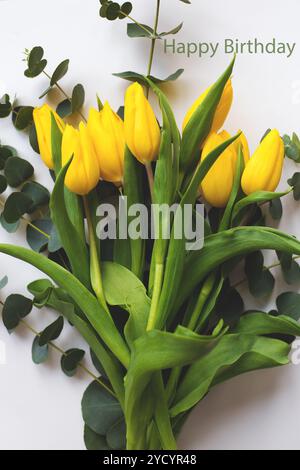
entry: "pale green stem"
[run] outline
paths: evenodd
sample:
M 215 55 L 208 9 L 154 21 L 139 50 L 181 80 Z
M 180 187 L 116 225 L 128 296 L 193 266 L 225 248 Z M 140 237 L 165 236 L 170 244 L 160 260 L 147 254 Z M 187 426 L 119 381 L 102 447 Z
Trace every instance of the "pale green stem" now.
M 149 331 L 155 328 L 157 320 L 157 312 L 159 301 L 162 285 L 164 270 L 164 265 L 162 264 L 156 264 L 155 267 L 154 283 L 153 288 L 153 293 L 150 310 L 147 327 L 147 331 Z
M 94 229 L 93 225 L 89 206 L 87 198 L 83 197 L 85 211 L 88 227 L 89 238 L 90 252 L 90 269 L 91 283 L 94 291 L 100 303 L 109 315 L 109 310 L 106 301 L 103 288 L 101 271 L 100 266 L 99 252 L 97 247 L 97 243 Z

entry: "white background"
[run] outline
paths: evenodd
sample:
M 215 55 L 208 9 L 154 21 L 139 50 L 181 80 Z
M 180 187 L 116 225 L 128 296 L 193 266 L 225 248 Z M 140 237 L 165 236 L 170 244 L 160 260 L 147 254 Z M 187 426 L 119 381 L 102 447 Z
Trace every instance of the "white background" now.
M 48 2 L 37 0 L 0 0 L 0 58 L 0 95 L 5 92 L 16 94 L 22 104 L 39 104 L 38 96 L 47 86 L 47 80 L 43 76 L 30 81 L 23 76 L 22 50 L 41 44 L 45 48 L 49 72 L 63 59 L 71 58 L 70 74 L 62 81 L 68 91 L 80 80 L 87 88 L 87 105 L 94 105 L 96 92 L 117 108 L 122 102 L 126 84 L 110 73 L 128 70 L 145 72 L 148 53 L 147 40 L 129 40 L 125 33 L 126 22 L 110 23 L 98 18 L 98 0 L 52 0 Z M 186 41 L 222 41 L 226 38 L 237 38 L 242 42 L 256 37 L 263 41 L 270 41 L 274 37 L 279 41 L 298 42 L 294 55 L 288 59 L 284 56 L 238 55 L 234 74 L 235 102 L 225 128 L 232 133 L 241 128 L 245 131 L 253 150 L 264 131 L 270 127 L 278 127 L 281 133 L 299 131 L 300 113 L 300 45 L 299 28 L 300 0 L 254 0 L 250 3 L 236 0 L 192 0 L 193 5 L 187 6 L 176 0 L 162 0 L 161 30 L 168 30 L 183 20 L 186 26 L 176 39 Z M 299 425 L 300 419 L 300 366 L 290 366 L 285 368 L 254 373 L 233 380 L 213 390 L 191 415 L 183 430 L 179 444 L 182 449 L 300 449 Z M 31 362 L 30 351 L 33 335 L 21 328 L 10 337 L 0 325 L 0 340 L 6 344 L 6 365 L 0 365 L 0 449 L 84 449 L 80 408 L 81 395 L 91 379 L 83 373 L 72 379 L 65 377 L 59 369 L 59 356 L 54 352 L 46 365 L 36 366 Z M 230 58 L 221 52 L 213 59 L 164 55 L 159 43 L 153 73 L 162 77 L 183 66 L 186 70 L 182 79 L 167 90 L 180 122 L 188 105 L 222 72 Z M 3 292 L 3 297 L 12 292 L 26 292 L 26 283 L 43 276 L 31 267 L 1 255 L 0 278 L 7 274 L 10 282 Z M 27 143 L 26 137 L 13 129 L 9 120 L 0 120 L 0 137 L 2 142 L 16 147 L 20 155 L 30 159 L 35 165 L 37 179 L 45 184 L 51 184 L 47 172 Z M 300 237 L 299 206 L 289 196 L 285 202 L 285 215 L 280 228 Z M 144 23 L 153 22 L 154 0 L 135 0 L 134 16 Z M 53 312 L 35 311 L 29 317 L 29 322 L 39 330 L 56 317 Z M 81 341 L 72 330 L 67 328 L 58 342 L 63 348 L 82 346 Z M 0 227 L 0 240 L 24 245 L 24 229 L 11 236 Z M 263 308 L 272 308 L 275 297 L 259 304 Z M 295 165 L 289 162 L 285 171 L 287 176 L 295 170 Z M 277 281 L 275 294 L 288 288 Z M 255 306 L 254 300 L 249 298 L 248 305 Z M 282 189 L 287 186 L 283 177 Z

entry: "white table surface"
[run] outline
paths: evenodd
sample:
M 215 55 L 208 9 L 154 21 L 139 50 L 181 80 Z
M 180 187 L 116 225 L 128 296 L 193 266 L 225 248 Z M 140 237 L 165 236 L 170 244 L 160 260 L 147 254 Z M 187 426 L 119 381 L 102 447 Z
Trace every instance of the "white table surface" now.
M 43 77 L 32 80 L 23 77 L 22 50 L 38 45 L 44 47 L 50 70 L 66 57 L 71 59 L 70 71 L 62 84 L 69 90 L 78 82 L 85 84 L 87 92 L 87 106 L 94 104 L 96 92 L 117 108 L 122 102 L 126 84 L 110 74 L 126 70 L 145 71 L 148 53 L 148 43 L 144 40 L 131 40 L 125 36 L 126 22 L 109 23 L 98 17 L 98 0 L 53 0 L 49 3 L 38 0 L 0 0 L 0 48 L 1 54 L 0 95 L 5 92 L 16 94 L 22 104 L 39 104 L 38 95 L 48 85 Z M 170 29 L 184 19 L 185 27 L 175 39 L 183 41 L 222 41 L 226 38 L 238 38 L 242 42 L 256 37 L 264 41 L 275 39 L 285 42 L 298 42 L 295 52 L 289 59 L 278 55 L 238 55 L 234 74 L 235 102 L 226 127 L 232 133 L 241 127 L 248 137 L 252 150 L 266 129 L 277 126 L 282 134 L 300 130 L 300 45 L 299 26 L 300 4 L 298 0 L 254 0 L 250 3 L 233 0 L 192 0 L 192 6 L 187 6 L 177 0 L 162 0 L 161 30 Z M 84 449 L 82 433 L 83 426 L 80 409 L 81 396 L 90 379 L 83 372 L 74 378 L 66 378 L 59 369 L 59 357 L 54 351 L 48 364 L 37 366 L 31 362 L 32 334 L 21 328 L 10 337 L 0 325 L 0 338 L 6 348 L 6 363 L 0 366 L 0 449 Z M 295 364 L 284 368 L 253 373 L 235 379 L 214 389 L 192 414 L 184 427 L 179 444 L 182 449 L 299 449 L 300 393 L 300 369 Z M 201 58 L 164 55 L 159 43 L 153 73 L 164 77 L 180 67 L 185 67 L 185 73 L 179 83 L 167 89 L 180 123 L 186 109 L 199 93 L 221 73 L 229 61 L 229 57 L 220 52 L 213 58 Z M 3 292 L 3 296 L 13 292 L 26 292 L 26 283 L 43 276 L 30 266 L 1 255 L 0 277 L 8 275 L 9 283 Z M 46 185 L 50 183 L 46 170 L 29 146 L 25 136 L 14 130 L 8 119 L 0 121 L 0 134 L 1 142 L 15 146 L 19 152 L 34 163 L 37 179 Z M 285 215 L 279 226 L 290 233 L 300 236 L 299 206 L 289 196 L 285 202 Z M 135 16 L 145 23 L 153 21 L 154 0 L 135 0 Z M 39 330 L 56 317 L 53 312 L 35 311 L 27 319 Z M 64 348 L 83 346 L 82 341 L 71 328 L 67 328 L 57 343 Z M 1 242 L 24 244 L 24 226 L 17 234 L 9 235 L 0 227 Z M 272 299 L 257 304 L 263 308 L 271 308 L 278 293 L 290 289 L 278 281 Z M 287 161 L 286 174 L 292 173 L 296 168 L 293 163 Z M 258 303 L 248 297 L 245 289 L 248 307 Z M 268 261 L 275 257 L 269 253 Z

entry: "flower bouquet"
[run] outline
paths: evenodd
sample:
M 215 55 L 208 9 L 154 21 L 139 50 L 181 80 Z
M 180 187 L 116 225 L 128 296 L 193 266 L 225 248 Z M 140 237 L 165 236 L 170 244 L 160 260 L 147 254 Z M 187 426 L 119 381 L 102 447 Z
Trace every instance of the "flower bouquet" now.
M 60 83 L 68 70 L 69 60 L 62 61 L 51 76 L 46 70 L 47 64 L 42 47 L 26 50 L 26 76 L 30 78 L 43 74 L 49 78 L 49 86 L 40 98 L 51 94 L 52 88 L 58 88 L 64 97 L 55 109 L 46 104 L 37 107 L 19 105 L 6 94 L 0 102 L 0 117 L 5 118 L 11 115 L 15 128 L 28 131 L 31 145 L 52 173 L 53 185 L 50 191 L 32 179 L 34 170 L 31 164 L 18 156 L 14 148 L 8 145 L 0 145 L 0 188 L 3 195 L 8 186 L 15 188 L 2 202 L 1 224 L 9 233 L 17 230 L 21 220 L 27 224 L 27 241 L 31 249 L 0 243 L 0 252 L 35 266 L 46 276 L 28 285 L 29 298 L 16 294 L 10 295 L 3 304 L 3 323 L 12 332 L 20 323 L 31 328 L 25 318 L 34 306 L 40 309 L 47 307 L 57 312 L 57 319 L 43 331 L 35 333 L 32 349 L 33 361 L 38 364 L 44 362 L 67 321 L 75 328 L 85 341 L 98 375 L 92 373 L 82 361 L 85 351 L 74 348 L 61 352 L 61 369 L 71 377 L 79 366 L 94 378 L 82 398 L 82 412 L 85 425 L 84 436 L 87 449 L 172 450 L 177 448 L 176 439 L 188 415 L 213 387 L 241 373 L 288 364 L 292 341 L 300 332 L 300 311 L 292 301 L 294 293 L 286 293 L 277 298 L 277 311 L 244 310 L 243 300 L 232 280 L 232 273 L 243 267 L 251 294 L 257 297 L 269 295 L 274 287 L 274 278 L 270 269 L 264 266 L 263 249 L 276 250 L 284 278 L 290 284 L 299 279 L 299 267 L 292 255 L 300 255 L 300 241 L 266 224 L 266 211 L 276 222 L 282 215 L 281 199 L 293 191 L 295 199 L 299 199 L 299 172 L 292 177 L 285 192 L 275 192 L 281 178 L 285 154 L 296 161 L 300 161 L 300 143 L 297 136 L 282 138 L 277 130 L 268 130 L 251 158 L 245 134 L 240 130 L 233 137 L 222 128 L 233 101 L 232 73 L 235 59 L 213 85 L 204 91 L 188 111 L 180 131 L 168 99 L 160 87 L 163 81 L 151 75 L 155 45 L 163 36 L 176 34 L 183 24 L 166 33 L 158 33 L 160 0 L 157 4 L 154 28 L 142 24 L 132 17 L 132 5 L 101 0 L 100 16 L 111 21 L 128 18 L 128 36 L 145 38 L 150 41 L 150 58 L 146 75 L 128 71 L 116 75 L 133 82 L 126 91 L 125 106 L 116 111 L 99 99 L 86 118 L 83 109 L 84 87 L 76 84 L 70 96 Z M 150 95 L 159 104 L 160 114 L 156 116 L 150 102 Z M 183 70 L 179 70 L 165 81 L 177 80 Z M 71 125 L 75 115 L 81 119 L 78 126 Z

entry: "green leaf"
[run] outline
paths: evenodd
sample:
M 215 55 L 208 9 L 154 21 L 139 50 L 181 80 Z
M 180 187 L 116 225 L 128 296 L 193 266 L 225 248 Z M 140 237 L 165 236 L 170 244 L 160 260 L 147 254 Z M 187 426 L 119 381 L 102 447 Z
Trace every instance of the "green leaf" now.
M 223 319 L 226 325 L 232 326 L 236 324 L 239 320 L 243 312 L 244 308 L 244 302 L 241 296 L 238 291 L 234 288 L 230 286 L 229 282 L 224 284 L 221 292 L 216 304 L 216 312 L 219 319 Z
M 66 351 L 64 355 L 62 356 L 61 361 L 61 367 L 63 371 L 67 376 L 71 377 L 75 375 L 79 364 L 83 358 L 86 352 L 80 349 L 71 349 L 67 351 Z
M 0 170 L 3 170 L 5 166 L 5 163 L 9 157 L 16 156 L 17 156 L 17 153 L 15 149 L 9 146 L 1 146 L 0 144 Z
M 27 225 L 26 230 L 26 236 L 27 242 L 31 249 L 39 253 L 47 249 L 47 247 L 49 240 L 49 233 L 52 227 L 52 223 L 51 219 L 41 219 L 34 221 L 32 221 L 31 225 Z M 33 228 L 36 227 L 37 229 Z
M 42 73 L 45 68 L 47 64 L 47 60 L 43 59 L 44 53 L 44 51 L 42 47 L 38 46 L 32 49 L 28 57 L 28 68 L 24 73 L 26 77 L 32 78 L 37 76 L 41 73 Z
M 57 178 L 52 194 L 50 203 L 51 215 L 53 221 L 57 229 L 60 239 L 72 266 L 72 271 L 76 276 L 86 287 L 90 287 L 90 277 L 88 255 L 86 244 L 83 241 L 79 236 L 70 220 L 65 204 L 64 181 L 66 173 L 70 164 L 70 161 L 60 172 Z
M 127 17 L 126 16 L 130 15 L 131 12 L 133 7 L 131 3 L 132 2 L 125 2 L 121 7 L 121 13 L 119 15 L 119 19 L 123 19 Z
M 111 427 L 123 417 L 123 413 L 119 403 L 114 397 L 101 387 L 97 381 L 93 381 L 88 387 L 84 393 L 81 404 L 83 420 L 88 427 L 98 434 L 105 436 Z
M 181 23 L 175 27 L 170 30 L 171 31 L 163 32 L 158 34 L 159 37 L 163 37 L 169 35 L 174 35 L 178 33 L 182 28 L 183 26 L 183 22 Z
M 32 199 L 24 193 L 18 192 L 10 194 L 5 203 L 5 206 L 2 215 L 3 219 L 9 224 L 14 224 L 19 221 L 22 216 L 30 210 L 32 203 Z
M 8 277 L 6 276 L 4 277 L 0 280 L 0 290 L 2 289 L 7 285 L 8 281 Z
M 247 256 L 245 262 L 245 272 L 247 277 L 250 293 L 255 297 L 264 297 L 270 295 L 274 288 L 275 280 L 273 276 L 270 271 L 264 268 L 264 259 L 263 255 L 260 250 Z
M 144 418 L 145 410 L 145 392 L 152 376 L 153 372 L 176 367 L 187 365 L 194 362 L 209 351 L 216 342 L 219 332 L 212 336 L 200 336 L 183 327 L 178 327 L 175 333 L 170 333 L 154 330 L 147 333 L 135 341 L 129 369 L 125 381 L 125 412 L 127 427 L 127 445 L 129 449 L 137 445 L 144 434 L 147 423 Z
M 227 261 L 238 256 L 245 255 L 259 250 L 268 249 L 280 251 L 293 254 L 300 254 L 300 242 L 293 237 L 286 234 L 275 229 L 263 227 L 239 227 L 234 229 L 229 230 L 206 237 L 206 241 L 204 247 L 199 251 L 195 251 L 187 256 L 185 268 L 182 277 L 185 281 L 181 286 L 176 305 L 178 309 L 183 301 L 187 299 L 196 286 L 212 271 Z
M 112 2 L 108 4 L 106 10 L 106 18 L 111 21 L 112 21 L 118 18 L 119 16 L 120 9 L 120 5 L 119 4 L 115 2 Z
M 0 100 L 0 118 L 5 118 L 9 116 L 12 110 L 12 106 L 11 104 L 9 95 L 6 94 L 2 96 L 2 97 Z
M 285 155 L 290 159 L 296 162 L 300 162 L 300 147 L 296 144 L 297 140 L 297 137 L 295 133 L 294 136 L 295 136 L 293 140 L 287 135 L 283 135 L 283 140 L 285 148 Z
M 135 23 L 128 23 L 127 28 L 127 35 L 131 38 L 149 37 L 152 38 L 154 34 L 154 30 L 151 27 L 144 24 L 139 25 Z
M 29 142 L 32 148 L 35 152 L 39 154 L 40 153 L 39 148 L 36 130 L 34 122 L 30 127 L 29 132 Z
M 33 112 L 34 108 L 31 106 L 18 106 L 13 109 L 13 115 L 12 115 L 14 126 L 19 130 L 23 130 L 27 128 L 33 121 Z
M 33 166 L 26 160 L 18 157 L 10 157 L 5 161 L 4 173 L 6 177 L 8 185 L 14 188 L 18 187 L 25 181 L 33 176 L 34 170 Z
M 281 294 L 277 297 L 276 302 L 277 309 L 280 315 L 284 315 L 292 318 L 296 320 L 300 320 L 300 294 L 293 292 L 286 292 Z
M 59 337 L 63 329 L 64 324 L 64 320 L 62 316 L 60 316 L 51 324 L 42 331 L 39 337 L 39 346 L 43 346 L 56 339 Z
M 270 315 L 263 312 L 252 312 L 243 316 L 242 316 L 240 321 L 238 325 L 233 332 L 237 333 L 241 333 L 259 335 L 265 335 L 279 333 L 288 335 L 299 336 L 300 332 L 300 326 L 295 319 L 289 317 L 288 314 L 277 316 Z M 299 316 L 300 319 L 300 313 Z
M 35 364 L 40 364 L 45 362 L 48 358 L 49 349 L 48 344 L 46 344 L 42 346 L 40 346 L 39 341 L 39 336 L 36 336 L 33 342 L 32 347 L 32 359 Z
M 211 128 L 215 112 L 222 96 L 223 91 L 232 73 L 235 59 L 234 59 L 224 73 L 212 87 L 206 97 L 194 113 L 183 131 L 182 140 L 180 164 L 181 170 L 182 172 L 195 167 L 199 159 L 199 149 L 205 140 L 209 133 Z
M 79 84 L 77 84 L 74 88 L 72 94 L 72 101 L 71 99 L 72 105 L 72 113 L 74 113 L 82 108 L 85 98 L 85 93 L 83 85 Z
M 15 329 L 18 325 L 21 319 L 27 316 L 31 312 L 32 308 L 32 301 L 24 296 L 17 294 L 13 294 L 8 296 L 4 304 L 2 313 L 2 317 L 4 325 L 8 331 Z
M 97 451 L 102 450 L 110 450 L 110 449 L 106 441 L 106 440 L 105 436 L 102 436 L 96 433 L 92 430 L 86 425 L 84 427 L 84 440 L 87 450 Z
M 293 187 L 293 195 L 295 200 L 298 201 L 300 200 L 300 172 L 296 172 L 291 179 L 288 180 L 288 184 L 292 187 Z
M 70 100 L 68 99 L 64 99 L 63 101 L 59 103 L 56 109 L 57 114 L 63 119 L 66 117 L 70 116 L 72 113 L 72 104 Z
M 25 183 L 21 191 L 24 195 L 25 194 L 30 197 L 32 201 L 32 205 L 30 209 L 29 213 L 33 213 L 34 212 L 38 209 L 49 204 L 50 198 L 50 194 L 47 188 L 36 182 L 31 181 L 26 183 Z
M 58 65 L 53 74 L 50 81 L 50 85 L 52 86 L 56 84 L 59 81 L 67 74 L 69 66 L 69 59 L 66 59 Z
M 232 218 L 233 222 L 239 221 L 238 217 L 242 210 L 243 210 L 248 206 L 252 204 L 258 204 L 276 200 L 290 193 L 290 189 L 289 191 L 279 193 L 264 191 L 259 191 L 252 193 L 252 194 L 241 199 L 235 204 L 233 211 Z
M 8 223 L 5 219 L 3 213 L 2 213 L 0 217 L 0 222 L 2 227 L 9 233 L 15 233 L 18 229 L 20 225 L 20 220 L 15 221 L 17 222 L 12 223 Z
M 287 284 L 291 284 L 296 283 L 300 281 L 300 268 L 298 264 L 293 258 L 291 254 L 289 254 L 278 252 L 277 255 L 280 262 L 283 275 L 284 279 Z
M 5 177 L 6 176 L 0 175 L 0 194 L 1 194 L 6 191 L 7 187 L 7 181 Z
M 128 81 L 137 82 L 143 85 L 148 85 L 148 83 L 147 79 L 144 75 L 134 72 L 130 71 L 127 71 L 119 73 L 114 73 L 113 75 L 120 78 Z M 181 76 L 184 71 L 184 69 L 178 69 L 177 71 L 167 77 L 163 79 L 158 78 L 151 75 L 150 74 L 148 78 L 155 84 L 159 84 L 166 83 L 171 81 L 175 81 Z
M 269 211 L 271 215 L 274 220 L 280 220 L 282 216 L 283 212 L 282 204 L 280 199 L 276 199 L 269 202 Z
M 144 185 L 144 168 L 131 153 L 126 146 L 125 154 L 124 173 L 124 194 L 127 198 L 128 207 L 131 207 L 135 204 L 142 204 L 145 202 Z M 131 269 L 132 272 L 137 276 L 141 278 L 143 277 L 145 262 L 145 240 L 139 238 L 135 240 L 130 238 Z M 128 222 L 130 223 L 131 219 L 130 216 Z
M 288 357 L 290 349 L 287 344 L 277 340 L 266 338 L 262 338 L 247 334 L 230 334 L 223 337 L 213 350 L 193 364 L 188 370 L 178 389 L 174 400 L 174 404 L 170 411 L 172 418 L 185 411 L 189 410 L 201 400 L 202 400 L 212 386 L 236 375 L 256 369 L 279 366 L 289 363 Z
M 150 299 L 148 298 L 144 284 L 129 270 L 116 263 L 106 262 L 102 264 L 102 278 L 105 295 L 108 304 L 115 306 L 121 306 L 130 313 L 130 317 L 125 328 L 126 337 L 128 342 L 131 343 L 142 334 L 145 332 L 150 308 Z
M 124 419 L 121 419 L 121 420 L 113 424 L 111 428 L 108 431 L 106 436 L 107 442 L 110 448 L 116 450 L 122 450 L 126 449 L 126 424 Z

